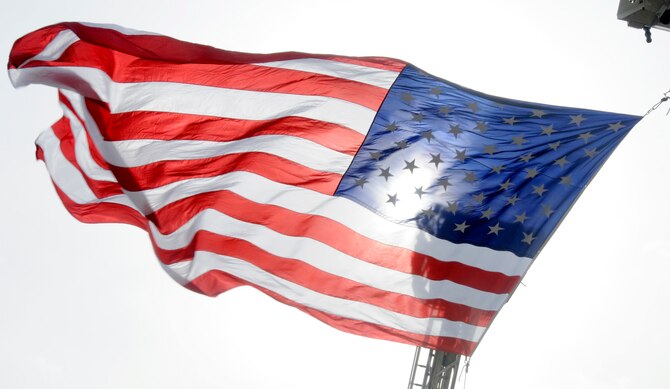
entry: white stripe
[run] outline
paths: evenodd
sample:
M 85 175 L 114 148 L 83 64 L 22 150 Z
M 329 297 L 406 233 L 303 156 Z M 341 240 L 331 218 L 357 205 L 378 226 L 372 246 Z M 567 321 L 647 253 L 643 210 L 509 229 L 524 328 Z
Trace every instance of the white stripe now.
M 179 200 L 201 193 L 222 190 L 229 190 L 254 202 L 275 205 L 300 213 L 317 215 L 329 218 L 350 228 L 359 234 L 382 243 L 412 250 L 445 261 L 454 261 L 489 271 L 502 273 L 511 276 L 523 275 L 532 262 L 530 258 L 517 256 L 511 252 L 499 251 L 467 244 L 457 244 L 437 238 L 422 230 L 413 224 L 399 224 L 389 221 L 364 207 L 345 198 L 328 196 L 317 192 L 278 183 L 251 173 L 239 171 L 215 177 L 184 180 L 149 190 L 138 192 L 125 192 L 146 215 Z
M 179 140 L 169 141 L 157 140 L 105 141 L 86 107 L 84 99 L 78 94 L 68 91 L 62 91 L 63 95 L 68 99 L 78 115 L 85 120 L 89 134 L 107 162 L 119 167 L 134 167 L 167 160 L 183 160 L 208 158 L 237 153 L 250 152 L 261 152 L 275 155 L 287 159 L 316 170 L 341 174 L 345 173 L 354 156 L 338 152 L 303 138 L 278 135 L 263 135 L 231 142 L 197 141 Z M 89 154 L 90 163 L 77 160 L 89 177 L 103 180 L 104 173 L 97 174 L 86 170 L 83 166 L 91 164 L 98 166 Z M 82 132 L 82 138 L 81 142 L 86 144 L 86 149 L 81 152 L 89 152 L 87 139 Z M 81 123 L 75 118 L 68 116 L 71 120 L 75 120 L 77 124 Z M 108 181 L 117 181 L 113 177 Z M 63 105 L 65 111 L 67 107 Z
M 41 52 L 20 64 L 17 68 L 20 68 L 32 61 L 53 61 L 58 59 L 67 48 L 81 39 L 70 29 L 61 31 L 49 42 Z M 149 35 L 162 36 L 161 34 L 131 29 L 116 25 L 110 24 L 101 24 L 81 22 L 77 24 L 89 27 L 112 30 L 128 35 Z
M 252 152 L 260 152 L 278 156 L 319 171 L 344 174 L 352 160 L 353 156 L 338 152 L 303 138 L 279 135 L 262 135 L 229 142 L 182 140 L 140 140 L 105 142 L 99 146 L 106 160 L 113 165 L 121 167 L 135 167 L 161 161 L 174 160 L 190 160 L 210 158 L 232 154 Z
M 36 143 L 43 151 L 45 163 L 52 179 L 58 188 L 64 192 L 73 202 L 83 205 L 104 202 L 123 205 L 138 210 L 126 195 L 118 195 L 112 196 L 102 199 L 98 199 L 87 184 L 80 171 L 65 158 L 60 148 L 60 142 L 51 128 L 41 133 L 36 142 Z
M 112 30 L 119 32 L 126 35 L 146 35 L 163 36 L 162 34 L 133 29 L 113 24 L 96 23 L 82 22 L 77 23 L 88 27 L 96 28 Z
M 391 71 L 331 60 L 312 58 L 299 59 L 258 63 L 255 65 L 277 68 L 296 70 L 325 75 L 359 82 L 387 89 L 389 89 L 395 81 L 400 72 Z
M 149 190 L 138 192 L 126 191 L 126 194 L 138 210 L 144 214 L 149 214 L 179 200 L 201 193 L 220 190 L 230 190 L 254 202 L 275 205 L 300 213 L 323 216 L 345 225 L 361 235 L 385 244 L 406 248 L 445 261 L 453 261 L 480 268 L 487 271 L 499 272 L 509 276 L 522 276 L 533 261 L 529 258 L 517 256 L 510 252 L 493 250 L 466 244 L 455 244 L 448 241 L 439 239 L 419 229 L 412 224 L 404 225 L 388 221 L 363 207 L 344 198 L 327 196 L 316 192 L 274 182 L 263 177 L 247 172 L 234 172 L 215 177 L 184 180 Z M 56 181 L 61 175 L 70 176 L 67 170 L 62 171 L 50 168 L 50 172 Z M 71 189 L 59 185 L 68 196 L 73 198 L 77 196 L 76 187 Z M 127 199 L 119 203 L 130 204 Z M 79 174 L 75 168 L 74 173 Z M 116 199 L 111 201 L 120 202 Z
M 56 35 L 45 47 L 40 53 L 28 59 L 18 66 L 20 68 L 32 61 L 52 61 L 58 59 L 66 49 L 79 40 L 79 38 L 70 30 L 63 30 Z
M 354 103 L 331 97 L 261 92 L 206 86 L 161 82 L 133 83 L 113 84 L 113 94 L 110 103 L 113 113 L 136 111 L 140 110 L 183 113 L 251 120 L 266 120 L 292 116 L 301 117 L 335 123 L 365 134 L 374 119 L 376 111 Z
M 86 97 L 92 98 L 104 101 L 108 101 L 110 93 L 110 78 L 103 71 L 96 69 L 81 67 L 77 68 L 69 67 L 54 67 L 47 66 L 43 67 L 39 67 L 20 69 L 9 69 L 8 74 L 14 87 L 26 86 L 32 84 L 39 84 L 51 86 L 61 89 L 72 90 Z
M 215 116 L 247 120 L 267 120 L 291 116 L 296 116 L 333 123 L 350 128 L 362 134 L 366 134 L 377 112 L 355 103 L 329 97 L 248 91 L 206 86 L 161 82 L 131 83 L 116 83 L 102 70 L 84 67 L 37 67 L 24 69 L 9 69 L 9 75 L 13 85 L 17 87 L 35 83 L 73 90 L 87 97 L 96 98 L 109 103 L 112 113 L 140 111 L 154 111 Z
M 455 245 L 446 241 L 438 240 L 433 236 L 420 230 L 411 224 L 402 225 L 387 221 L 364 208 L 343 198 L 333 198 L 311 191 L 275 183 L 261 177 L 246 173 L 234 173 L 236 174 L 210 178 L 187 180 L 171 184 L 145 192 L 127 192 L 134 202 L 145 215 L 172 202 L 191 195 L 231 187 L 236 192 L 253 201 L 277 205 L 302 213 L 315 214 L 328 217 L 352 228 L 360 234 L 384 243 L 406 248 L 446 261 L 457 261 L 489 271 L 498 271 L 507 275 L 523 275 L 531 262 L 530 258 L 520 258 L 511 253 L 492 250 L 464 244 Z M 245 177 L 242 181 L 238 177 Z
M 277 261 L 287 261 L 287 265 L 296 260 L 303 262 L 328 273 L 382 290 L 416 297 L 422 299 L 442 299 L 480 309 L 498 311 L 504 304 L 510 295 L 490 293 L 458 284 L 448 280 L 431 280 L 424 277 L 393 270 L 363 261 L 343 253 L 321 242 L 308 238 L 283 235 L 265 226 L 241 221 L 214 210 L 208 210 L 200 213 L 169 235 L 163 235 L 151 223 L 151 232 L 157 245 L 161 248 L 168 250 L 180 249 L 189 245 L 199 230 L 205 230 L 219 235 L 233 237 L 244 240 L 276 256 L 283 258 Z
M 238 259 L 206 252 L 196 252 L 192 265 L 188 269 L 181 264 L 173 266 L 168 266 L 173 273 L 179 273 L 189 281 L 193 280 L 211 270 L 220 270 L 253 284 L 278 294 L 303 306 L 315 309 L 327 313 L 350 319 L 371 323 L 417 334 L 453 337 L 475 342 L 479 340 L 486 328 L 440 318 L 419 318 L 394 312 L 371 304 L 338 298 L 318 293 L 291 282 L 284 280 L 246 262 Z
M 180 263 L 165 267 L 172 276 L 182 278 L 182 283 L 190 281 L 207 272 L 216 269 L 224 271 L 246 281 L 279 294 L 302 305 L 335 315 L 385 326 L 409 332 L 434 336 L 447 336 L 460 338 L 472 341 L 479 341 L 486 328 L 439 318 L 418 318 L 393 312 L 373 305 L 349 300 L 336 298 L 321 294 L 274 276 L 246 262 L 237 259 L 204 252 L 196 252 L 194 260 L 187 265 Z M 80 204 L 86 204 L 98 202 L 81 175 L 64 157 L 60 152 L 59 141 L 52 130 L 46 130 L 39 138 L 37 143 L 43 148 L 45 161 L 55 183 L 74 201 Z M 125 201 L 117 199 L 124 196 L 114 196 L 103 201 L 133 206 Z
M 44 160 L 48 170 L 55 184 L 72 200 L 78 204 L 84 204 L 96 202 L 97 198 L 88 186 L 80 172 L 65 158 L 60 149 L 60 141 L 56 136 L 52 129 L 50 128 L 40 134 L 35 143 L 43 150 Z
M 75 113 L 83 120 L 86 126 L 86 130 L 93 141 L 94 145 L 101 144 L 105 141 L 95 121 L 88 110 L 83 96 L 78 93 L 67 90 L 58 90 L 70 103 L 73 108 Z
M 118 182 L 112 172 L 100 166 L 92 157 L 86 131 L 79 120 L 67 106 L 61 103 L 64 115 L 69 121 L 71 130 L 75 140 L 75 156 L 78 164 L 86 176 L 95 180 L 113 182 Z

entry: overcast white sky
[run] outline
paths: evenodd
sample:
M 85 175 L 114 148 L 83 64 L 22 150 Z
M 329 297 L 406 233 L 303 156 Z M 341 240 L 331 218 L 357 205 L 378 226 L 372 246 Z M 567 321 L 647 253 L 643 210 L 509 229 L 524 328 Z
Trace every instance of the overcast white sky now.
M 54 90 L 42 86 L 13 90 L 6 76 L 0 77 L 0 115 L 2 123 L 0 150 L 0 388 L 203 388 L 406 388 L 414 347 L 342 333 L 248 288 L 237 289 L 212 299 L 184 290 L 160 269 L 145 232 L 125 225 L 85 225 L 68 215 L 56 195 L 42 164 L 34 161 L 34 138 L 60 116 Z M 67 20 L 113 23 L 227 49 L 251 52 L 300 51 L 349 55 L 378 55 L 404 59 L 435 75 L 486 93 L 523 100 L 643 115 L 670 87 L 670 32 L 655 31 L 653 44 L 645 43 L 643 33 L 616 20 L 617 0 L 435 1 L 165 1 L 22 1 L 5 2 L 0 18 L 0 51 L 5 59 L 15 38 L 45 25 Z M 670 120 L 667 103 L 635 127 L 582 196 L 530 270 L 523 283 L 491 327 L 472 360 L 466 388 L 669 388 L 670 272 Z

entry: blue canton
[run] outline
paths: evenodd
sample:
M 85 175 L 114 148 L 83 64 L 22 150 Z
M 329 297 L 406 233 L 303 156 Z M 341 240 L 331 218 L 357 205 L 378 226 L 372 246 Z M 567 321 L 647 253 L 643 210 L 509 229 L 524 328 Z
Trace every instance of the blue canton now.
M 522 102 L 490 96 L 455 85 L 408 65 L 393 85 L 379 111 L 364 142 L 334 194 L 357 202 L 392 221 L 415 226 L 437 237 L 457 243 L 466 243 L 512 252 L 520 256 L 534 258 L 586 186 L 622 139 L 641 118 L 635 116 Z

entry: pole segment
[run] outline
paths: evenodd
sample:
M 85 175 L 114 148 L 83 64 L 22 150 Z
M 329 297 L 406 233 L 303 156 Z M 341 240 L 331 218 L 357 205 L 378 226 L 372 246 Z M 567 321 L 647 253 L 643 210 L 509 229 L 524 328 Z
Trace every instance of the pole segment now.
M 420 364 L 421 347 L 416 348 L 408 389 L 455 389 L 457 374 L 460 362 L 460 355 L 431 349 L 428 349 L 428 354 L 424 364 Z M 423 368 L 423 380 L 419 383 L 415 382 L 417 378 L 417 371 Z

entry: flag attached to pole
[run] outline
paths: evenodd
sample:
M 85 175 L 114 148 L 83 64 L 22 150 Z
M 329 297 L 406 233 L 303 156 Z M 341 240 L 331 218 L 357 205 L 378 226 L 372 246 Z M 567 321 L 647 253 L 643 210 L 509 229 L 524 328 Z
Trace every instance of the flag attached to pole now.
M 14 43 L 9 62 L 9 75 L 14 85 L 45 84 L 58 88 L 63 117 L 37 139 L 38 157 L 45 162 L 60 197 L 71 214 L 83 222 L 124 222 L 147 230 L 162 266 L 173 278 L 190 289 L 211 296 L 247 284 L 338 329 L 360 335 L 423 346 L 470 356 L 492 321 L 580 193 L 640 117 L 516 101 L 485 95 L 430 75 L 403 61 L 386 58 L 283 53 L 263 55 L 231 52 L 111 25 L 61 23 L 32 32 Z

